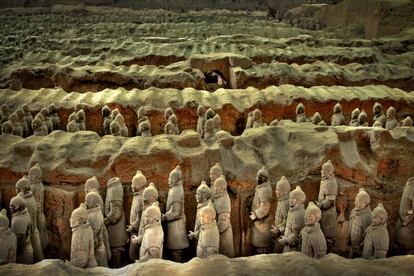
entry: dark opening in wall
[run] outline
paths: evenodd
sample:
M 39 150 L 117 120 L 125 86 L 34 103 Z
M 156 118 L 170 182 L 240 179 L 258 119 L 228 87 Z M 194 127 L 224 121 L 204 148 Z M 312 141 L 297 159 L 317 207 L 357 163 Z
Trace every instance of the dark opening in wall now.
M 219 70 L 214 70 L 210 71 L 204 72 L 206 90 L 213 91 L 219 88 L 228 88 L 228 82 L 223 75 Z

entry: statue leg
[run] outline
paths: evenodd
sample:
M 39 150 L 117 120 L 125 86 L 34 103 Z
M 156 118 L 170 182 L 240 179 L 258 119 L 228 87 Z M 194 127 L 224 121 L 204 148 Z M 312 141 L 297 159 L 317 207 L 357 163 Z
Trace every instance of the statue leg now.
M 183 262 L 183 256 L 184 250 L 171 250 L 170 252 L 171 256 L 171 260 L 175 262 Z
M 112 268 L 120 268 L 122 265 L 122 253 L 124 250 L 124 248 L 122 247 L 113 247 L 115 248 L 111 248 L 112 254 L 111 262 L 112 264 Z
M 135 262 L 135 261 L 139 259 L 139 250 L 140 246 L 139 244 L 135 244 L 131 242 L 130 241 L 129 252 L 129 256 L 131 260 Z
M 39 233 L 37 229 L 37 227 L 33 227 L 32 232 L 33 230 L 31 237 L 31 241 L 33 249 L 33 254 L 34 262 L 38 262 L 44 259 L 44 257 L 41 243 Z
M 268 247 L 257 247 L 255 248 L 258 255 L 259 254 L 266 254 L 270 253 L 270 248 Z

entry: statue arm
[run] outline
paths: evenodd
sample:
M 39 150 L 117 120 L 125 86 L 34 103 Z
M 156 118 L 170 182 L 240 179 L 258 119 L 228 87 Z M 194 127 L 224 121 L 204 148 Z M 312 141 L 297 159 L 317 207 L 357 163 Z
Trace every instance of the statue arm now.
M 255 216 L 256 214 L 257 219 L 261 219 L 269 215 L 271 207 L 271 203 L 266 201 L 262 202 L 260 202 L 259 208 L 255 210 L 254 209 Z
M 218 216 L 218 229 L 220 234 L 227 230 L 231 225 L 230 217 L 230 213 L 223 213 Z
M 169 221 L 177 220 L 177 219 L 181 218 L 181 203 L 176 201 L 172 203 L 170 208 L 166 214 L 165 215 L 166 220 Z
M 107 218 L 111 224 L 115 224 L 122 219 L 122 201 L 118 200 L 114 200 L 116 201 L 111 201 L 111 205 L 110 212 L 107 216 Z
M 286 241 L 287 244 L 291 246 L 294 246 L 298 244 L 299 240 L 299 236 L 300 232 L 295 229 L 292 233 L 285 237 Z
M 329 195 L 327 196 L 326 196 L 324 200 L 319 204 L 321 204 L 321 208 L 324 209 L 328 209 L 332 207 L 334 207 L 335 203 L 336 196 L 334 195 Z

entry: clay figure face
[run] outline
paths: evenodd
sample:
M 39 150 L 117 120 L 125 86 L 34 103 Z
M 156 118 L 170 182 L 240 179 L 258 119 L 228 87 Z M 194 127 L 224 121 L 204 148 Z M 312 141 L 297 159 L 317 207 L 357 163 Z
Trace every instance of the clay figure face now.
M 209 198 L 209 195 L 204 192 L 198 192 L 200 193 L 196 193 L 196 202 L 198 203 L 202 203 L 206 202 Z
M 259 173 L 256 177 L 256 183 L 259 185 L 263 183 L 267 182 L 267 178 L 264 176 L 260 174 Z
M 355 200 L 355 206 L 356 210 L 360 210 L 366 207 L 367 205 L 365 201 L 358 197 L 356 197 Z
M 372 224 L 375 225 L 379 225 L 383 223 L 383 219 L 382 216 L 376 215 L 378 214 L 373 213 L 372 218 Z
M 295 206 L 297 202 L 296 198 L 290 197 L 289 200 L 289 205 L 290 207 L 294 207 Z
M 9 207 L 10 210 L 12 214 L 13 214 L 20 211 L 20 207 L 16 205 L 11 203 Z
M 315 223 L 319 220 L 318 219 L 317 215 L 311 212 L 307 212 L 306 214 L 305 212 L 305 224 L 308 225 L 312 225 L 317 224 Z
M 278 198 L 279 198 L 285 195 L 286 193 L 279 188 L 276 188 L 275 193 L 277 197 Z

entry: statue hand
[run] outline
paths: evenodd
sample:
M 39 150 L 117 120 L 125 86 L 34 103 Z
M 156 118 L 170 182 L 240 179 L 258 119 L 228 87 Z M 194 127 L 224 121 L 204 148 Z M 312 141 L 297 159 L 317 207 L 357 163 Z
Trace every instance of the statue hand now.
M 286 243 L 286 238 L 285 237 L 281 237 L 279 240 L 279 242 L 281 245 L 285 245 Z
M 126 231 L 129 233 L 132 233 L 134 230 L 135 229 L 131 226 L 128 226 Z
M 164 214 L 161 215 L 161 220 L 162 222 L 166 221 L 166 215 Z
M 251 212 L 249 218 L 250 216 L 250 218 L 253 222 L 256 218 L 257 220 L 256 214 L 253 212 Z
M 107 225 L 111 224 L 110 223 L 110 220 L 107 218 L 104 219 L 104 224 Z
M 193 240 L 196 236 L 194 232 L 190 231 L 189 230 L 188 238 L 189 240 Z

